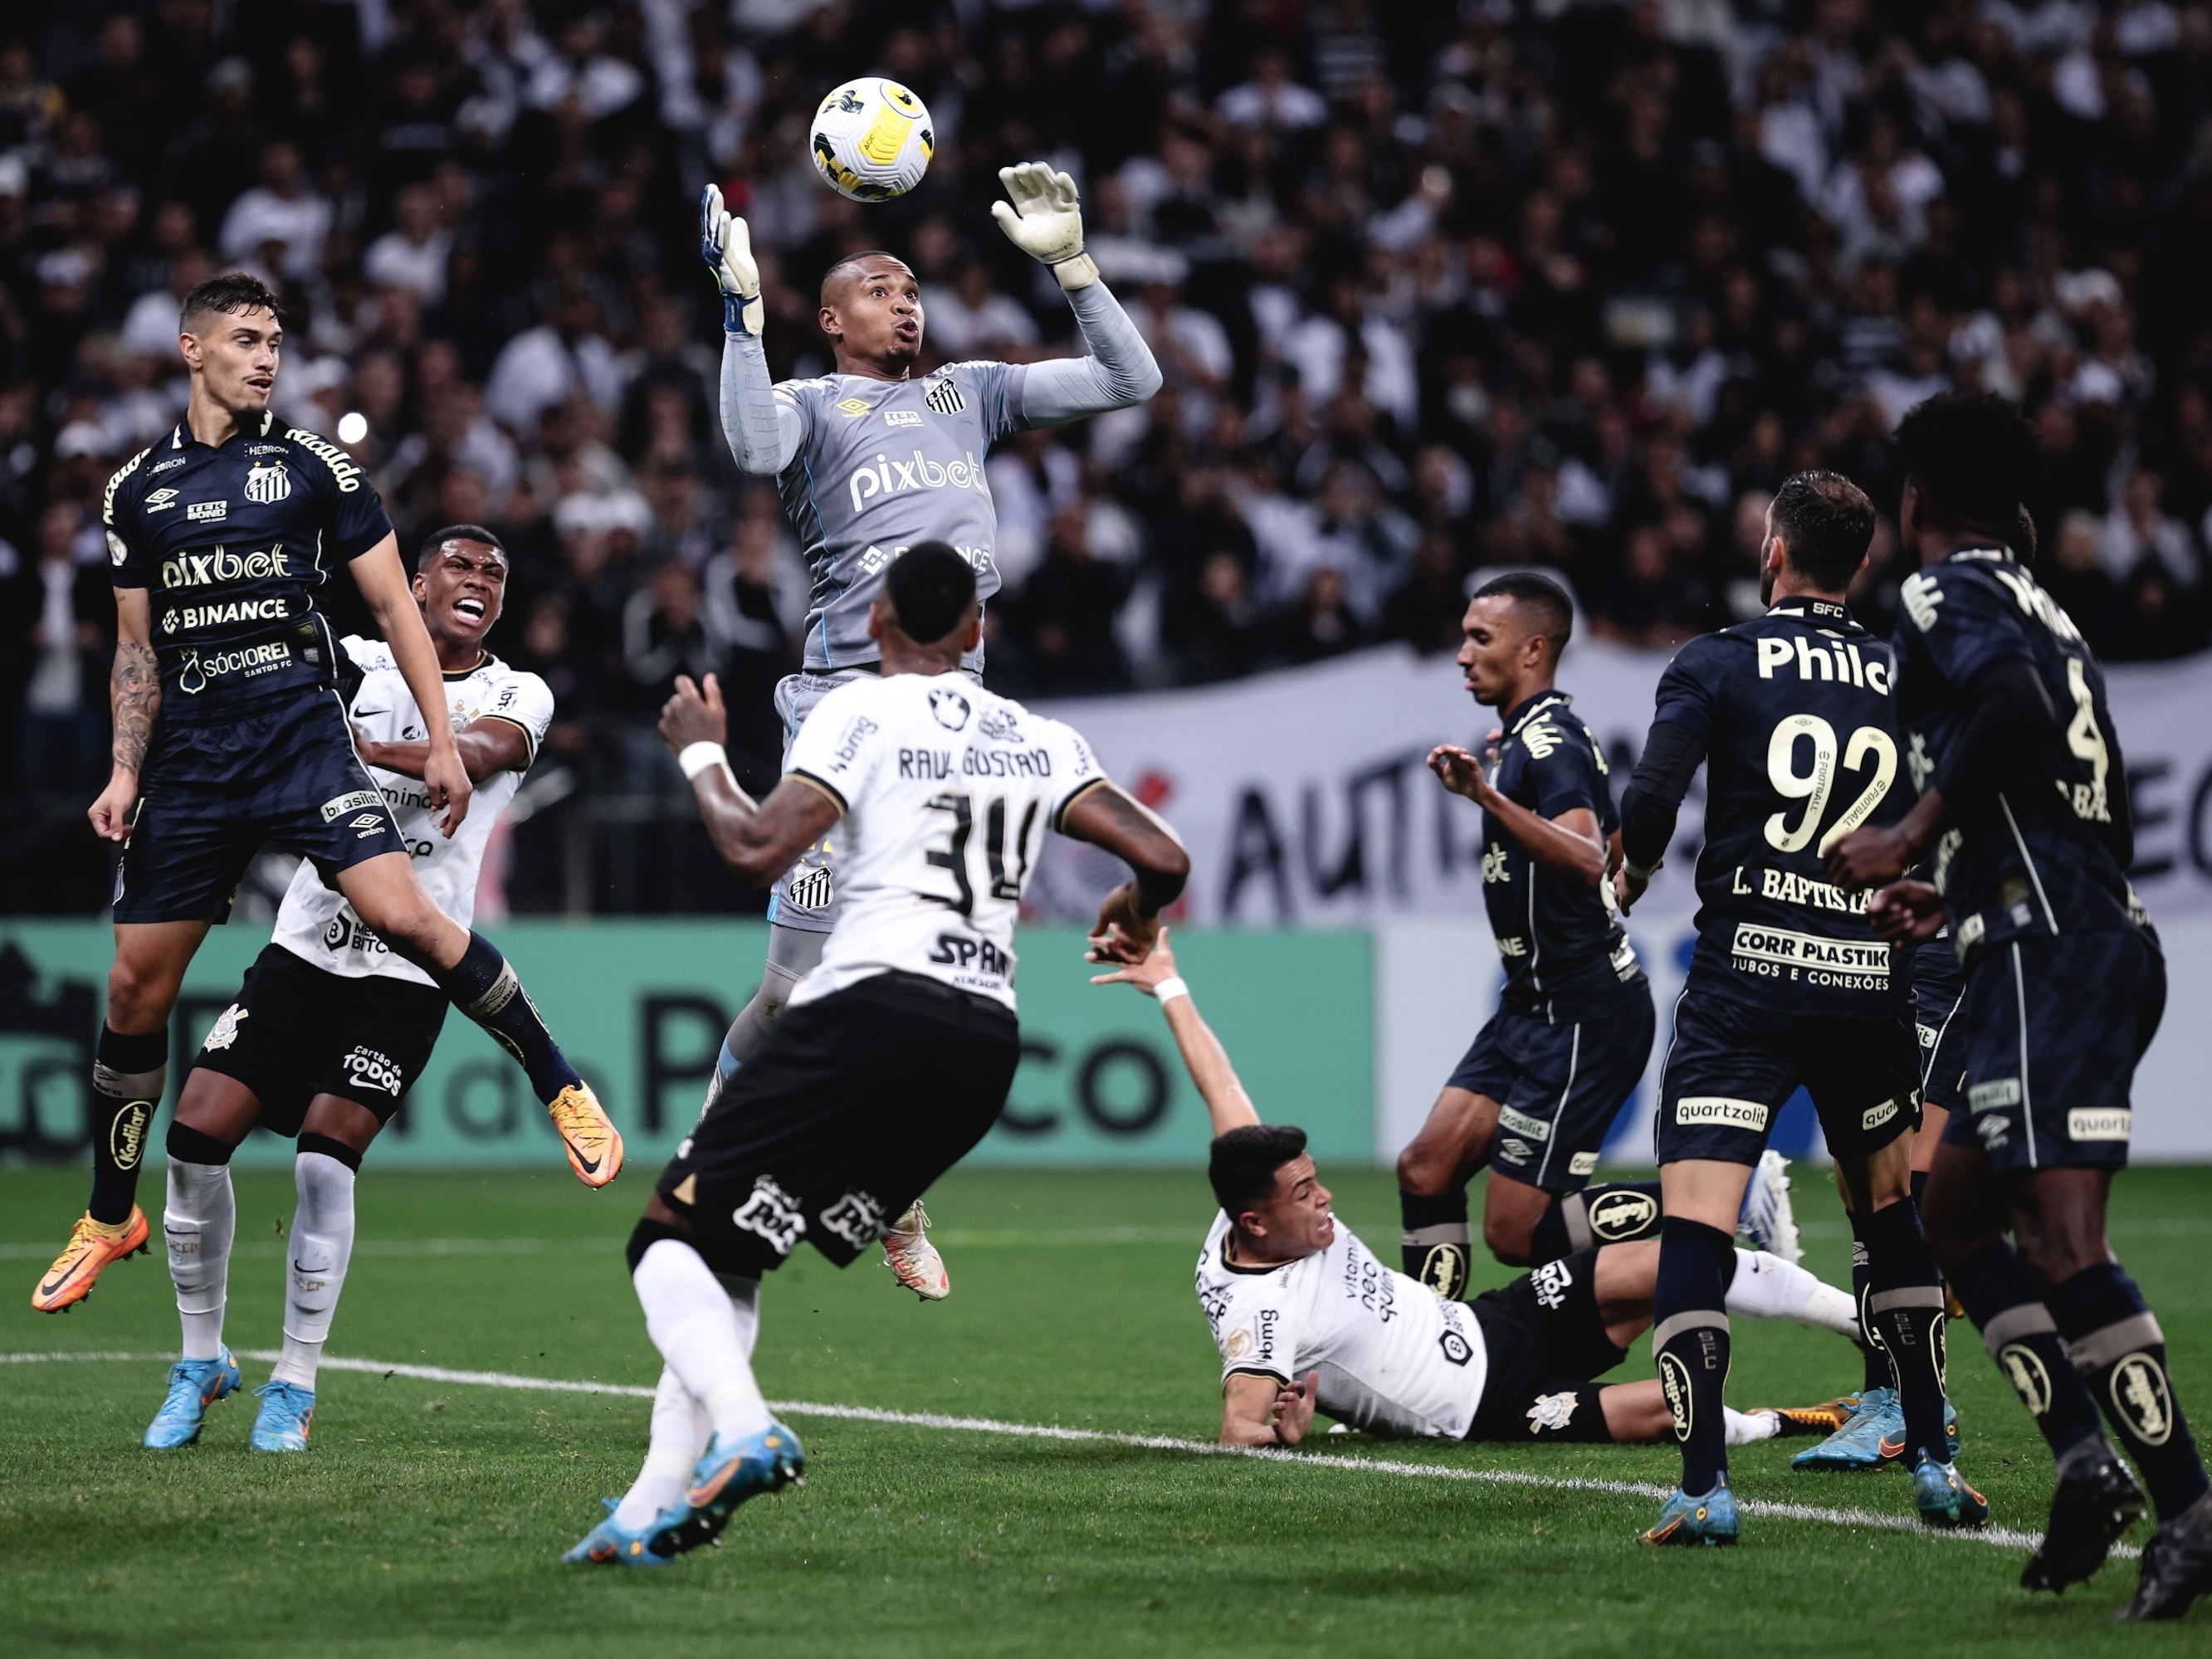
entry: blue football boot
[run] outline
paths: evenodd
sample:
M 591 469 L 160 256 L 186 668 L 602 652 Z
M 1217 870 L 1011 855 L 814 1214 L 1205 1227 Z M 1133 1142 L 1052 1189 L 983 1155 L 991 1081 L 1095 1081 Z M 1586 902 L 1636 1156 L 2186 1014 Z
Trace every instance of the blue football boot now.
M 1911 1472 L 1913 1498 L 1922 1521 L 1940 1528 L 1972 1529 L 1988 1526 L 1990 1511 L 1986 1498 L 1969 1486 L 1959 1474 L 1954 1462 L 1937 1462 L 1928 1451 L 1922 1451 Z
M 1817 1445 L 1795 1455 L 1791 1468 L 1802 1470 L 1868 1470 L 1878 1468 L 1898 1453 L 1885 1455 L 1885 1441 L 1895 1441 L 1901 1449 L 1905 1426 L 1899 1398 L 1894 1389 L 1887 1387 L 1864 1390 L 1850 1419 Z
M 633 1530 L 622 1527 L 616 1519 L 619 1499 L 603 1499 L 608 1513 L 587 1534 L 562 1555 L 563 1563 L 613 1565 L 644 1568 L 668 1565 L 681 1550 L 676 1540 L 691 1516 L 688 1508 L 679 1504 L 663 1510 L 641 1528 Z
M 263 1401 L 251 1435 L 252 1449 L 262 1452 L 300 1452 L 307 1449 L 315 1399 L 314 1390 L 290 1382 L 273 1380 L 253 1391 Z
M 1900 1463 L 1905 1460 L 1905 1437 L 1901 1413 L 1896 1422 L 1883 1432 L 1881 1443 L 1881 1454 L 1885 1463 Z M 1961 1443 L 1955 1407 L 1947 1396 L 1944 1404 L 1944 1419 L 1948 1454 L 1954 1459 Z
M 206 1406 L 233 1394 L 241 1384 L 241 1375 L 230 1350 L 224 1346 L 215 1359 L 178 1361 L 170 1369 L 167 1395 L 145 1432 L 143 1443 L 149 1449 L 179 1449 L 196 1443 L 201 1434 Z
M 766 1431 L 726 1442 L 718 1432 L 695 1468 L 686 1499 L 692 1516 L 706 1522 L 708 1537 L 717 1535 L 738 1505 L 761 1493 L 776 1492 L 803 1480 L 805 1452 L 796 1436 L 786 1425 L 772 1421 Z
M 1638 1540 L 1646 1546 L 1733 1547 L 1739 1541 L 1740 1516 L 1725 1474 L 1719 1475 L 1712 1490 L 1700 1498 L 1679 1491 L 1666 1500 L 1657 1521 Z

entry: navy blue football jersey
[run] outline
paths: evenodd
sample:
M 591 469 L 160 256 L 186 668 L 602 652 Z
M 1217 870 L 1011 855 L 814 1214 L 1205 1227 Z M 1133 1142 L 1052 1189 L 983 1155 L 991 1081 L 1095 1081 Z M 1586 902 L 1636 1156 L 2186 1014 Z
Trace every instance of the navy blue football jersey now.
M 1911 785 L 1923 787 L 1963 731 L 1969 712 L 1965 691 L 1983 668 L 2006 659 L 2027 662 L 2040 679 L 2058 720 L 2058 732 L 2004 775 L 1992 799 L 1952 804 L 1952 823 L 1935 848 L 1931 869 L 1962 957 L 1980 945 L 2025 933 L 2056 934 L 2126 928 L 2143 920 L 2125 873 L 2131 853 L 2125 774 L 2100 668 L 2075 625 L 2007 550 L 1970 548 L 1911 576 L 1903 584 L 1896 641 L 1899 663 L 1899 715 Z
M 1661 678 L 1654 723 L 1676 722 L 1703 744 L 1708 775 L 1705 840 L 1697 866 L 1698 939 L 1689 975 L 1690 988 L 1786 1012 L 1837 1017 L 1875 1016 L 1895 1008 L 1910 990 L 1906 961 L 1876 939 L 1866 917 L 1866 896 L 1845 893 L 1826 878 L 1825 853 L 1858 826 L 1895 821 L 1909 806 L 1897 733 L 1893 649 L 1854 621 L 1844 605 L 1800 597 L 1781 599 L 1765 616 L 1686 644 Z
M 1507 1007 L 1523 1010 L 1553 994 L 1574 994 L 1633 980 L 1641 973 L 1616 913 L 1609 881 L 1595 887 L 1541 870 L 1498 819 L 1484 813 L 1481 874 L 1486 909 L 1507 975 L 1504 999 Z M 1537 695 L 1506 714 L 1493 787 L 1508 799 L 1551 820 L 1580 806 L 1594 812 L 1601 835 L 1609 840 L 1618 825 L 1604 759 L 1593 732 L 1571 709 L 1571 698 L 1554 689 Z
M 166 724 L 206 724 L 279 696 L 331 685 L 337 647 L 313 597 L 333 568 L 370 550 L 392 529 L 369 478 L 343 450 L 310 431 L 283 428 L 271 412 L 216 447 L 202 444 L 183 426 L 125 465 L 107 483 L 103 512 L 116 587 L 149 590 L 151 632 L 161 682 L 161 720 Z

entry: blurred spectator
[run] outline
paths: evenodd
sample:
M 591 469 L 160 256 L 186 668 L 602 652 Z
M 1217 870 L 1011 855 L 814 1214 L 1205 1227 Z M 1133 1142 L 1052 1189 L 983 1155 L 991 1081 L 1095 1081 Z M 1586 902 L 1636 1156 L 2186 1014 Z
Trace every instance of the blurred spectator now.
M 90 563 L 80 559 L 77 540 L 84 516 L 76 502 L 64 501 L 52 504 L 38 520 L 36 562 L 25 566 L 14 547 L 0 543 L 0 565 L 15 567 L 4 573 L 6 598 L 0 609 L 28 626 L 11 644 L 9 655 L 24 666 L 19 755 L 23 784 L 33 791 L 65 793 L 94 790 L 105 781 L 108 720 L 106 683 L 113 642 L 114 609 L 104 560 Z
M 1366 642 L 1364 631 L 1349 601 L 1345 577 L 1334 565 L 1323 564 L 1311 570 L 1297 599 L 1276 616 L 1268 632 L 1268 653 L 1277 659 L 1294 666 L 1345 653 Z
M 1114 630 L 1115 615 L 1129 586 L 1124 571 L 1096 557 L 1091 541 L 1088 502 L 1076 501 L 1061 509 L 1051 520 L 1046 556 L 1030 577 L 1013 611 L 1025 678 L 1038 695 L 1092 693 L 1116 689 L 1127 684 L 1127 664 Z

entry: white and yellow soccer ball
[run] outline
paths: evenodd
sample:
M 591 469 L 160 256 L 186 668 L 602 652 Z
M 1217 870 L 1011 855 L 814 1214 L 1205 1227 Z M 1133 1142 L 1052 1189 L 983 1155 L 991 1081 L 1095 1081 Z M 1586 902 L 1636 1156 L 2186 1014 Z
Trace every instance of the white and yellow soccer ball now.
M 921 181 L 934 152 L 934 134 L 930 113 L 918 95 L 900 83 L 881 77 L 866 76 L 846 82 L 823 99 L 811 125 L 809 148 L 813 164 L 824 182 L 846 198 L 864 203 L 887 201 L 908 192 Z

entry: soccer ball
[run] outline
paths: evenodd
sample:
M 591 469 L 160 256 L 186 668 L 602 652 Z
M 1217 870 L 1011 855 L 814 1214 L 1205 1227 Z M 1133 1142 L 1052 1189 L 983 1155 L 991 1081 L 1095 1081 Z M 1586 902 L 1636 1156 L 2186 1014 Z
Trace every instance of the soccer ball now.
M 819 105 L 810 133 L 810 153 L 817 173 L 830 187 L 852 200 L 877 203 L 904 195 L 920 183 L 933 155 L 934 138 L 931 118 L 922 100 L 908 88 L 889 79 L 870 76 L 851 81 L 832 91 Z

